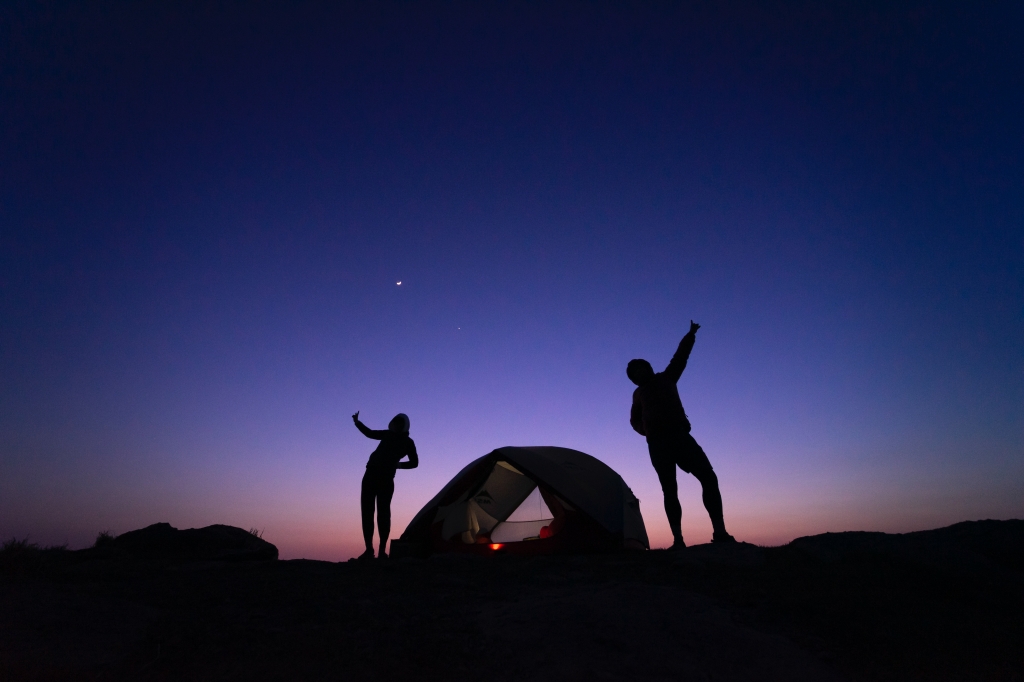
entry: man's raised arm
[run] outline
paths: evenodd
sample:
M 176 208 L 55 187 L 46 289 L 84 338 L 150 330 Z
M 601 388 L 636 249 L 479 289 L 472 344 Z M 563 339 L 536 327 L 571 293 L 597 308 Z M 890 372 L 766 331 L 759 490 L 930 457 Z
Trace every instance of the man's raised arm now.
M 665 371 L 665 373 L 673 382 L 677 382 L 685 368 L 690 354 L 694 345 L 696 332 L 701 326 L 691 320 L 691 324 L 690 329 L 681 341 L 673 357 Z

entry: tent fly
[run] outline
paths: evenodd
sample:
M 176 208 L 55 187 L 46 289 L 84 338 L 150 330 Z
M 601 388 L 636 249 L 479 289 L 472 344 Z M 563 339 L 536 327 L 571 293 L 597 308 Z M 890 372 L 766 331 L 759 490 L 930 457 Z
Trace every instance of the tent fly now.
M 468 552 L 476 554 L 492 554 L 496 551 L 525 555 L 611 551 L 622 549 L 649 549 L 649 544 L 638 500 L 620 476 L 603 462 L 585 453 L 566 448 L 547 446 L 513 447 L 501 447 L 469 463 L 416 514 L 400 538 L 391 542 L 392 557 L 423 557 L 440 552 Z

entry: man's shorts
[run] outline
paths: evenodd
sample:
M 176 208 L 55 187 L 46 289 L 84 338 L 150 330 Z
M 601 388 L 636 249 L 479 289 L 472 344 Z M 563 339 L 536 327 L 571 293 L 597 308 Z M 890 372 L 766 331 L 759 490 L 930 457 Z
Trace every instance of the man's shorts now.
M 689 433 L 680 433 L 656 438 L 648 438 L 649 451 L 652 464 L 660 476 L 671 473 L 674 478 L 674 467 L 678 466 L 685 472 L 699 477 L 704 473 L 713 471 L 711 464 L 702 448 Z

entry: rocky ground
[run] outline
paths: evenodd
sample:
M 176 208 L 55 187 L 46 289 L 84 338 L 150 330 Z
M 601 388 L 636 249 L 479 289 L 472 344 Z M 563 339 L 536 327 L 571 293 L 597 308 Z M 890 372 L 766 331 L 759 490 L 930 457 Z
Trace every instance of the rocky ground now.
M 986 521 L 915 534 L 842 533 L 803 538 L 781 548 L 701 545 L 676 553 L 661 551 L 541 558 L 439 556 L 424 560 L 355 562 L 199 560 L 95 550 L 76 552 L 9 546 L 0 554 L 0 679 L 198 679 L 619 680 L 1024 680 L 1024 521 Z

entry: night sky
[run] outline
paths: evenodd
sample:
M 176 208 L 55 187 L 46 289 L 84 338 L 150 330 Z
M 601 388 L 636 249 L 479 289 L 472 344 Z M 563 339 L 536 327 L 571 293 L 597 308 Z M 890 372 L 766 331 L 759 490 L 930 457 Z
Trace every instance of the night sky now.
M 739 540 L 777 545 L 801 535 L 844 530 L 912 531 L 970 519 L 1024 517 L 1024 10 L 1019 3 L 444 3 L 438 4 L 90 3 L 14 2 L 0 7 L 0 537 L 87 547 L 101 530 L 121 533 L 164 520 L 182 529 L 218 523 L 258 529 L 289 558 L 346 559 L 362 550 L 357 489 L 373 446 L 350 423 L 355 410 L 374 429 L 400 411 L 409 415 L 422 466 L 397 473 L 393 535 L 467 462 L 504 445 L 560 445 L 591 453 L 619 471 L 638 497 L 654 547 L 672 542 L 644 439 L 630 429 L 627 360 L 642 356 L 663 370 L 692 319 L 703 325 L 679 388 L 697 438 L 719 474 L 729 529 Z M 697 480 L 680 472 L 684 535 L 690 545 L 711 539 Z

